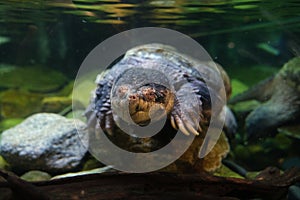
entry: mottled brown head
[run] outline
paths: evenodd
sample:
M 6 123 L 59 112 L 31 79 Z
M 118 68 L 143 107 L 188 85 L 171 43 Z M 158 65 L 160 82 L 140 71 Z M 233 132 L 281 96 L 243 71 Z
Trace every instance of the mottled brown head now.
M 165 114 L 169 114 L 173 107 L 174 103 L 174 96 L 171 91 L 164 86 L 156 84 L 149 84 L 140 87 L 134 90 L 132 86 L 126 85 L 120 85 L 116 92 L 116 97 L 113 101 L 114 106 L 120 110 L 124 110 L 124 111 L 128 108 L 129 114 L 133 122 L 139 125 L 146 125 L 152 120 L 156 121 L 162 118 Z M 127 112 L 120 112 L 122 113 L 120 117 L 125 121 L 129 122 Z
M 144 75 L 145 71 L 141 69 L 138 73 L 136 69 L 130 69 L 127 76 L 124 76 L 127 80 L 122 79 L 117 81 L 112 92 L 112 105 L 118 117 L 128 123 L 133 122 L 141 126 L 149 124 L 151 120 L 154 122 L 160 120 L 164 116 L 169 114 L 173 108 L 174 104 L 174 95 L 170 88 L 156 82 L 154 83 L 149 83 L 154 79 L 148 75 L 159 76 L 152 71 L 151 74 Z

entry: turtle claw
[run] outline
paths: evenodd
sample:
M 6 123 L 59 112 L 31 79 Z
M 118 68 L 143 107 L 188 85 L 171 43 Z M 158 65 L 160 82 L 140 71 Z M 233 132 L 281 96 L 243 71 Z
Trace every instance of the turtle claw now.
M 187 123 L 185 124 L 189 131 L 193 133 L 195 135 L 199 135 L 199 132 L 189 123 Z
M 182 123 L 181 123 L 177 126 L 179 126 L 179 130 L 184 134 L 188 136 L 190 135 L 190 134 Z
M 174 129 L 178 130 L 178 129 L 177 125 L 173 116 L 171 116 L 171 124 Z
M 197 130 L 202 130 L 199 124 L 197 128 L 198 129 L 195 129 L 191 123 L 186 120 L 182 120 L 178 115 L 173 115 L 175 116 L 171 116 L 171 124 L 174 129 L 178 130 L 178 129 L 184 134 L 188 136 L 192 133 L 197 136 L 200 133 Z

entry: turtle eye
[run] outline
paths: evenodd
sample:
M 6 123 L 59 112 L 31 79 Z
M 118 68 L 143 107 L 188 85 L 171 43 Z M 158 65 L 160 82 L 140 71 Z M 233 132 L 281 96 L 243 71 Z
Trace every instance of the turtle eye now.
M 164 100 L 165 96 L 163 91 L 156 91 L 155 94 L 156 97 L 155 102 L 162 103 L 164 103 Z
M 148 87 L 144 87 L 141 89 L 141 93 L 142 97 L 144 100 L 152 102 L 155 101 L 156 97 L 156 92 L 154 88 Z

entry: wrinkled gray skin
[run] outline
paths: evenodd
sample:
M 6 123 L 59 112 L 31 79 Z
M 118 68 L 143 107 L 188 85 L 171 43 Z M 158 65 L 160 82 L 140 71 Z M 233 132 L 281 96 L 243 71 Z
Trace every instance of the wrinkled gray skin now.
M 234 103 L 254 99 L 262 102 L 262 105 L 253 110 L 246 118 L 246 128 L 248 139 L 253 139 L 266 136 L 276 131 L 276 129 L 280 126 L 299 119 L 300 115 L 300 57 L 296 57 L 285 64 L 281 70 L 276 75 L 265 80 L 259 83 L 254 87 L 230 100 L 230 103 Z
M 218 83 L 213 82 L 217 72 L 213 68 L 208 65 L 197 63 L 190 58 L 179 53 L 171 47 L 158 44 L 148 44 L 131 49 L 125 54 L 124 58 L 120 61 L 104 74 L 99 75 L 96 81 L 97 85 L 94 95 L 89 106 L 86 111 L 89 126 L 97 129 L 102 128 L 107 134 L 112 134 L 116 124 L 121 122 L 130 123 L 135 123 L 141 126 L 147 125 L 151 121 L 158 121 L 166 114 L 174 129 L 180 129 L 185 135 L 193 134 L 198 135 L 202 132 L 203 126 L 207 125 L 210 119 L 211 100 L 210 95 L 213 95 L 217 101 L 224 101 L 219 95 L 220 88 L 212 88 L 213 93 L 210 94 L 206 84 L 201 76 L 206 76 L 207 80 L 212 80 L 212 85 L 218 85 Z M 201 74 L 192 67 L 196 64 L 203 65 Z M 228 121 L 236 125 L 234 119 Z M 216 109 L 221 113 L 223 108 Z M 215 102 L 219 105 L 222 103 Z

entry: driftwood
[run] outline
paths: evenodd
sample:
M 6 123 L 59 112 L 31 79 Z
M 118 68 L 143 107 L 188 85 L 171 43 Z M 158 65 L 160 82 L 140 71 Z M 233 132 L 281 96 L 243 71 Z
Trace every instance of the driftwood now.
M 288 187 L 296 182 L 300 182 L 300 176 L 299 169 L 291 169 L 282 174 L 278 174 L 274 168 L 268 168 L 259 175 L 257 180 L 252 180 L 233 178 L 218 177 L 203 173 L 199 174 L 179 174 L 159 172 L 142 174 L 115 173 L 92 174 L 66 178 L 56 179 L 48 181 L 36 182 L 30 183 L 22 180 L 16 176 L 0 171 L 0 175 L 5 179 L 0 180 L 0 199 L 37 199 L 41 200 L 48 199 L 59 200 L 63 199 L 65 200 L 70 199 L 74 200 L 81 199 L 87 199 L 96 200 L 109 199 L 113 200 L 120 199 L 128 199 L 132 200 L 139 199 L 143 200 L 156 199 L 250 199 L 254 198 L 269 199 L 284 199 L 287 193 Z

